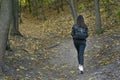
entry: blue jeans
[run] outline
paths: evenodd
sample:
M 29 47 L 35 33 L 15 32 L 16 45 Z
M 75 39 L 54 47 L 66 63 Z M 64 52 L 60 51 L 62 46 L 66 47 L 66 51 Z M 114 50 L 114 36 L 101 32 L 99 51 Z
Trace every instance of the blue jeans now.
M 78 54 L 78 63 L 82 65 L 84 65 L 84 52 L 86 45 L 86 40 L 78 40 L 74 39 L 73 42 L 74 40 L 74 44 Z

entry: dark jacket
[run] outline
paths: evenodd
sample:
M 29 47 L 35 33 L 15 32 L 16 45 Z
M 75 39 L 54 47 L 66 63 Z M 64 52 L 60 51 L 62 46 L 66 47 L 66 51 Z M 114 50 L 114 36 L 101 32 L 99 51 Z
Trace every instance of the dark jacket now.
M 73 38 L 73 39 L 78 40 L 79 40 L 79 37 L 75 35 L 75 31 L 79 26 L 80 25 L 77 24 L 73 25 L 71 34 Z M 84 27 L 86 29 L 87 33 L 86 38 L 88 37 L 88 29 L 86 25 L 85 24 L 81 27 Z M 86 40 L 85 38 L 84 40 Z

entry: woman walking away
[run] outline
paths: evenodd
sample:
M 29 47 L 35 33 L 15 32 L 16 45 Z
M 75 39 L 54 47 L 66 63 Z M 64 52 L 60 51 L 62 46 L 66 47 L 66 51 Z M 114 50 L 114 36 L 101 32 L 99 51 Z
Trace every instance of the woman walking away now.
M 74 45 L 77 51 L 78 55 L 78 60 L 79 66 L 78 68 L 80 71 L 82 75 L 84 71 L 84 52 L 86 45 L 86 39 L 88 36 L 88 29 L 84 21 L 84 19 L 82 15 L 79 15 L 77 18 L 77 23 L 73 25 L 71 34 L 73 38 Z

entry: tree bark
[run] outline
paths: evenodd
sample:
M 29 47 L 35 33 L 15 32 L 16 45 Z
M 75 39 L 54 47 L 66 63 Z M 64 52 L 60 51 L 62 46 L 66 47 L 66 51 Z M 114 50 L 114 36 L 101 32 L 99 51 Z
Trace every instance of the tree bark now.
M 74 21 L 74 23 L 76 23 L 77 17 L 78 16 L 77 12 L 77 8 L 75 6 L 74 0 L 69 0 L 69 3 L 71 10 Z
M 99 5 L 99 0 L 94 0 L 95 4 L 95 11 L 96 21 L 96 25 L 95 26 L 96 32 L 101 31 L 102 27 L 101 29 L 101 18 Z
M 22 16 L 22 9 L 21 0 L 19 2 L 19 18 L 20 24 L 23 23 Z
M 4 65 L 4 64 L 3 60 L 4 62 L 3 58 L 4 60 L 4 56 L 6 48 L 6 47 L 8 36 L 9 31 L 10 21 L 12 13 L 11 14 L 12 10 L 12 0 L 2 0 L 1 4 L 1 8 L 0 21 L 0 66 L 1 70 L 0 71 L 1 71 Z
M 18 0 L 12 0 L 12 12 L 13 16 L 12 14 L 12 20 L 11 33 L 10 34 L 14 36 L 17 35 L 22 36 L 20 32 L 19 31 L 19 5 Z
M 38 20 L 38 11 L 37 0 L 33 0 L 33 16 L 34 14 L 37 18 Z

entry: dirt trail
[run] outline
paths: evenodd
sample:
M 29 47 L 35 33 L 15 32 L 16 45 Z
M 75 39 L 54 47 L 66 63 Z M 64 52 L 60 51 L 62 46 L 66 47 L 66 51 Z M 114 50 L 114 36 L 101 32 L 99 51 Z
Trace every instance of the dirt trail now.
M 106 55 L 110 55 L 113 52 L 117 52 L 118 56 L 117 58 L 119 58 L 112 63 L 107 65 L 104 65 L 104 67 L 98 62 L 103 61 L 96 58 L 98 57 L 95 57 L 99 54 L 97 53 L 100 53 L 101 49 L 103 49 L 104 46 L 109 44 L 110 46 L 109 42 L 111 43 L 111 45 L 114 40 L 119 41 L 120 37 L 120 35 L 118 34 L 115 35 L 107 37 L 109 36 L 107 36 L 101 37 L 103 36 L 99 37 L 94 37 L 88 38 L 87 42 L 87 46 L 85 52 L 85 72 L 82 76 L 79 72 L 77 68 L 78 68 L 77 55 L 77 53 L 74 47 L 72 39 L 66 40 L 57 47 L 55 47 L 59 50 L 53 54 L 53 58 L 49 60 L 49 63 L 55 66 L 54 68 L 56 68 L 62 66 L 68 66 L 63 70 L 65 71 L 62 71 L 64 75 L 66 75 L 68 76 L 64 79 L 62 80 L 120 80 L 120 65 L 119 67 L 120 63 L 120 57 L 119 53 L 120 45 L 113 46 L 113 47 L 111 46 L 110 50 L 107 49 L 107 50 L 101 52 L 108 54 Z M 107 56 L 103 58 L 109 57 Z
M 11 53 L 6 54 L 6 58 L 5 62 L 6 64 L 5 69 L 6 67 L 6 73 L 7 79 L 4 80 L 120 80 L 120 33 L 118 29 L 117 30 L 113 32 L 115 33 L 99 36 L 90 36 L 87 40 L 87 46 L 85 52 L 85 70 L 84 74 L 80 74 L 78 70 L 77 53 L 75 49 L 73 44 L 73 40 L 71 39 L 62 40 L 62 42 L 47 50 L 45 48 L 45 52 L 43 53 L 41 52 L 39 48 L 38 51 L 34 51 L 36 53 L 32 54 L 30 54 L 28 53 L 32 51 L 30 48 L 31 51 L 28 51 L 23 48 L 22 45 L 20 45 L 16 48 L 15 48 L 14 52 L 9 52 Z M 37 41 L 39 42 L 42 41 L 38 39 Z M 26 39 L 25 40 L 26 43 L 28 39 L 30 38 Z M 22 50 L 21 48 L 22 46 Z
M 55 57 L 53 58 L 48 62 L 56 66 L 57 67 L 63 66 L 67 66 L 68 70 L 63 71 L 63 73 L 65 73 L 69 76 L 64 80 L 88 80 L 91 73 L 88 71 L 86 66 L 92 66 L 88 64 L 90 62 L 86 61 L 90 59 L 89 57 L 85 58 L 85 73 L 83 75 L 79 74 L 78 69 L 76 68 L 78 68 L 77 53 L 74 47 L 73 41 L 71 38 L 70 40 L 66 40 L 57 47 L 55 48 L 59 48 L 57 53 L 56 53 L 51 56 Z M 87 52 L 92 49 L 95 45 L 93 44 L 99 44 L 93 40 L 91 42 L 90 38 L 87 42 L 87 46 L 85 52 L 85 56 L 89 55 Z M 102 45 L 101 43 L 100 45 Z M 73 74 L 72 72 L 73 70 Z M 67 72 L 69 73 L 66 73 Z
M 7 58 L 11 58 L 7 60 L 6 61 L 7 64 L 6 69 L 7 69 L 6 72 L 7 75 L 12 77 L 12 79 L 9 77 L 6 79 L 5 80 L 120 80 L 120 47 L 119 43 L 120 39 L 119 31 L 118 33 L 111 36 L 99 36 L 89 37 L 87 41 L 87 46 L 85 52 L 85 70 L 84 74 L 80 74 L 78 69 L 77 54 L 73 44 L 73 40 L 71 39 L 63 40 L 60 44 L 55 47 L 48 49 L 53 52 L 48 57 L 50 58 L 45 58 L 44 60 L 45 55 L 42 55 L 37 52 L 38 54 L 31 55 L 22 50 L 20 50 L 20 52 L 22 56 L 18 55 L 17 56 L 19 57 L 12 56 Z M 101 54 L 103 55 L 100 55 Z
M 77 60 L 76 56 L 77 58 L 77 53 L 74 46 L 73 41 L 72 39 L 68 39 L 70 40 L 66 40 L 57 47 L 55 48 L 58 48 L 58 52 L 52 55 L 56 58 L 52 58 L 54 59 L 50 60 L 50 64 L 51 63 L 59 65 L 63 64 L 67 64 L 74 67 L 74 66 L 78 64 Z M 88 52 L 86 51 L 92 50 L 90 49 L 94 47 L 94 44 L 99 44 L 97 42 L 93 41 L 87 41 L 87 46 L 85 50 L 85 54 Z

